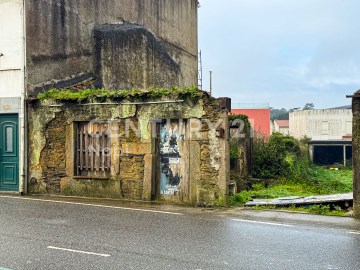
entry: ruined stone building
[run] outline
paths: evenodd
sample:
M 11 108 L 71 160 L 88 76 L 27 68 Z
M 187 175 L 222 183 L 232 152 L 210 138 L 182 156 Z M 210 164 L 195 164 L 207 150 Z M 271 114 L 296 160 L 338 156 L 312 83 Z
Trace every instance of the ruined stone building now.
M 228 102 L 211 98 L 205 93 L 183 88 L 197 85 L 197 53 L 198 49 L 197 26 L 198 0 L 190 0 L 6 0 L 0 2 L 0 156 L 0 191 L 8 191 L 106 197 L 141 200 L 160 199 L 196 204 L 225 204 L 229 178 L 228 121 Z M 58 96 L 45 95 L 51 89 L 63 89 Z M 101 88 L 112 90 L 126 89 L 129 94 L 123 91 L 112 92 L 106 91 L 90 92 Z M 150 90 L 153 88 L 173 88 L 173 92 Z

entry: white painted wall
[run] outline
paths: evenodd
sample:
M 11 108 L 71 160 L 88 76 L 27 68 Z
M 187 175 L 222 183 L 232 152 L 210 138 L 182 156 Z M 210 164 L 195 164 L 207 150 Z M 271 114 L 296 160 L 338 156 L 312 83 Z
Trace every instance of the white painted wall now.
M 290 135 L 291 135 L 297 138 L 301 138 L 305 136 L 309 137 L 313 140 L 335 140 L 342 139 L 342 137 L 348 135 L 352 135 L 352 113 L 351 109 L 326 109 L 322 110 L 315 110 L 297 111 L 290 113 L 289 119 L 289 123 Z
M 0 55 L 3 54 L 0 58 L 0 97 L 20 97 L 24 86 L 24 57 L 25 51 L 23 17 L 24 15 L 23 0 L 0 0 Z

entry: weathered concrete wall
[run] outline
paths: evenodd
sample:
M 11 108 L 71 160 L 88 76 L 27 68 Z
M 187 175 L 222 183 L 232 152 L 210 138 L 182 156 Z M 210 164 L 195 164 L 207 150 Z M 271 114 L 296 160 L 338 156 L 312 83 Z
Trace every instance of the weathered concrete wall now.
M 352 149 L 352 153 L 353 159 L 352 157 L 353 175 L 354 181 L 353 185 L 354 201 L 353 200 L 354 216 L 360 219 L 360 97 L 354 97 L 352 101 L 353 124 L 353 128 Z
M 188 86 L 197 85 L 197 53 L 198 49 L 197 30 L 197 0 L 80 0 L 76 1 L 62 0 L 28 0 L 26 4 L 27 65 L 28 71 L 27 78 L 29 94 L 37 86 L 54 81 L 62 80 L 85 73 L 94 73 L 94 44 L 93 31 L 95 26 L 106 24 L 121 24 L 125 21 L 142 25 L 155 35 L 162 46 L 179 66 L 181 71 L 180 86 Z
M 24 87 L 24 57 L 25 45 L 23 41 L 24 39 L 24 22 L 23 1 L 19 0 L 2 0 L 0 3 L 0 75 L 0 98 L 7 97 L 19 97 L 22 95 Z
M 352 131 L 351 129 L 352 123 L 352 113 L 350 109 L 325 109 L 323 110 L 313 110 L 297 111 L 290 113 L 289 120 L 289 128 L 290 134 L 296 138 L 301 138 L 305 136 L 309 137 L 313 140 L 321 140 L 342 139 L 342 136 L 351 135 Z
M 46 102 L 38 102 L 29 105 L 29 131 L 28 135 L 29 145 L 29 193 L 50 193 L 59 194 L 149 200 L 155 198 L 205 206 L 220 205 L 225 205 L 228 191 L 229 177 L 229 139 L 228 132 L 222 132 L 228 129 L 228 111 L 220 107 L 220 101 L 206 96 L 196 101 L 187 100 L 182 103 L 165 103 L 142 105 L 131 104 L 127 105 L 116 103 L 108 105 L 84 105 L 73 102 L 66 102 L 60 107 L 49 106 Z M 112 135 L 118 135 L 111 138 L 111 171 L 109 178 L 99 179 L 94 179 L 90 177 L 78 177 L 74 175 L 74 137 L 74 123 L 81 121 L 90 121 L 95 119 L 100 120 L 115 120 L 116 125 L 111 128 Z M 159 181 L 157 177 L 160 168 L 159 155 L 156 136 L 153 136 L 154 126 L 154 121 L 163 119 L 185 119 L 187 124 L 185 141 L 182 145 L 181 156 L 189 162 L 184 162 L 184 167 L 179 171 L 183 173 L 180 193 L 176 196 L 158 196 Z M 131 131 L 126 137 L 126 120 L 131 120 L 138 132 Z
M 180 65 L 173 60 L 173 59 L 152 33 L 142 26 L 131 24 L 124 24 L 120 25 L 107 25 L 97 26 L 94 33 L 95 41 L 95 76 L 100 79 L 104 88 L 109 89 L 125 89 L 138 88 L 143 89 L 164 87 L 169 88 L 180 85 L 181 75 Z

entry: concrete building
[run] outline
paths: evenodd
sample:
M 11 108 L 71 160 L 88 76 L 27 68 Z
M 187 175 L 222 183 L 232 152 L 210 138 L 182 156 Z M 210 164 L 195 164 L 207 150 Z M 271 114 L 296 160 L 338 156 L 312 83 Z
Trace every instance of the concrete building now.
M 176 86 L 190 86 L 197 85 L 197 73 L 198 35 L 197 22 L 198 4 L 197 0 L 86 0 L 70 1 L 26 0 L 26 56 L 27 78 L 26 86 L 29 94 L 33 94 L 53 87 L 64 87 L 94 76 L 99 79 L 105 88 L 129 88 L 136 87 L 141 88 L 173 86 L 167 83 L 168 79 Z M 21 2 L 24 0 L 7 0 L 4 2 Z M 11 20 L 4 19 L 5 25 L 11 24 Z M 132 78 L 130 83 L 125 78 Z M 112 60 L 104 63 L 104 59 Z M 11 16 L 4 14 L 6 18 Z M 116 62 L 116 65 L 110 64 Z
M 277 132 L 282 134 L 285 135 L 289 135 L 289 120 L 274 120 L 273 123 L 273 132 Z
M 198 0 L 112 0 L 106 1 L 98 0 L 62 1 L 40 0 L 2 0 L 0 4 L 0 182 L 0 191 L 12 191 L 26 193 L 36 179 L 47 178 L 37 161 L 43 157 L 37 156 L 26 157 L 37 147 L 45 153 L 51 149 L 44 149 L 48 142 L 38 139 L 42 136 L 39 130 L 28 132 L 27 126 L 32 127 L 36 122 L 28 111 L 31 106 L 31 100 L 36 98 L 39 93 L 55 88 L 73 89 L 88 87 L 105 87 L 109 89 L 128 89 L 135 88 L 144 89 L 154 87 L 190 86 L 197 85 L 197 61 L 198 43 L 197 22 Z M 49 161 L 42 165 L 51 171 L 53 164 Z M 92 112 L 86 119 L 100 117 L 96 113 Z M 43 190 L 51 191 L 51 185 Z M 29 101 L 29 109 L 25 104 Z
M 310 158 L 316 163 L 322 165 L 329 165 L 337 163 L 346 165 L 348 160 L 350 160 L 352 156 L 351 140 L 352 134 L 352 112 L 350 106 L 344 106 L 335 108 L 315 110 L 303 110 L 290 113 L 289 120 L 289 125 L 290 135 L 300 139 L 306 137 L 312 139 L 309 143 L 310 147 Z
M 289 122 L 290 134 L 296 138 L 301 138 L 305 136 L 314 140 L 341 140 L 345 136 L 351 136 L 352 132 L 352 112 L 350 106 L 346 106 L 344 107 L 327 109 L 311 110 L 304 110 L 291 112 L 289 116 Z

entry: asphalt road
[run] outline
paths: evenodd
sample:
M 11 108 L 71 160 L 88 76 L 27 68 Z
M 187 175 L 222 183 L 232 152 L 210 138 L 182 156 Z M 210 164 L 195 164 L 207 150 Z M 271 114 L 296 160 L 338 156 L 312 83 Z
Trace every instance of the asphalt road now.
M 177 208 L 166 209 L 159 207 L 134 206 L 84 201 L 79 202 L 34 200 L 30 198 L 4 196 L 0 195 L 0 269 L 168 269 L 316 269 L 360 269 L 360 228 L 356 222 L 352 224 L 351 229 L 338 225 L 342 222 L 354 222 L 349 219 L 342 218 L 339 224 L 332 224 L 317 222 L 313 224 L 309 218 L 300 222 L 295 219 L 284 219 L 274 221 L 265 215 L 261 218 L 230 213 L 184 210 Z

